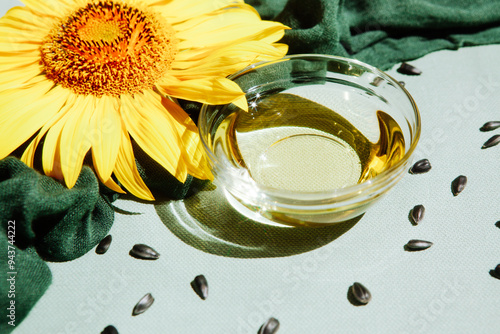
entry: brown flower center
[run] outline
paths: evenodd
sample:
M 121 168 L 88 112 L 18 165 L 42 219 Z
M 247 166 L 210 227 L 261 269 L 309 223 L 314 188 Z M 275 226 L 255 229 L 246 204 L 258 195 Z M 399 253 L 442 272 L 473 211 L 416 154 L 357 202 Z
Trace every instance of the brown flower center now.
M 78 94 L 101 96 L 103 95 L 118 96 L 122 94 L 134 94 L 150 88 L 170 69 L 177 51 L 175 33 L 172 27 L 155 15 L 116 1 L 96 1 L 81 8 L 62 20 L 48 35 L 41 48 L 41 60 L 45 70 L 45 75 L 56 83 L 72 90 Z

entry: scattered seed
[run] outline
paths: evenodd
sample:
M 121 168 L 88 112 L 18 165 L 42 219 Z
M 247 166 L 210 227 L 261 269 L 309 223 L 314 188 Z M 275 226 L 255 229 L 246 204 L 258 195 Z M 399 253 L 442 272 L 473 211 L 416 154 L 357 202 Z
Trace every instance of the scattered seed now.
M 112 236 L 111 235 L 107 235 L 106 237 L 101 240 L 101 241 L 97 246 L 95 250 L 96 253 L 98 254 L 102 254 L 106 253 L 110 246 L 112 240 Z
M 425 211 L 425 207 L 422 205 L 417 205 L 411 210 L 410 214 L 412 221 L 416 226 L 424 217 Z
M 461 175 L 452 181 L 452 187 L 451 185 L 453 195 L 456 196 L 463 191 L 467 183 L 467 177 L 462 175 Z
M 261 326 L 258 332 L 258 334 L 273 334 L 277 333 L 278 330 L 280 325 L 279 321 L 276 318 L 272 317 L 271 317 Z
M 383 78 L 381 77 L 376 77 L 370 84 L 377 87 L 381 85 L 380 84 L 383 82 Z
M 496 227 L 500 228 L 500 221 L 497 221 L 495 224 Z
M 495 278 L 500 279 L 500 264 L 498 264 L 495 268 L 494 270 L 490 270 L 490 275 Z
M 432 167 L 428 159 L 422 159 L 418 161 L 410 168 L 409 172 L 412 174 L 420 174 L 428 172 Z
M 480 129 L 480 131 L 485 132 L 494 130 L 498 128 L 500 128 L 500 121 L 492 121 L 485 123 Z
M 405 246 L 406 250 L 411 251 L 417 251 L 424 250 L 432 246 L 433 244 L 432 242 L 421 240 L 411 239 L 413 240 L 409 240 L 407 244 Z
M 364 286 L 360 283 L 356 282 L 350 287 L 350 293 L 351 291 L 352 295 L 357 303 L 365 305 L 371 300 L 371 294 L 369 290 Z
M 403 81 L 399 81 L 399 83 L 401 86 L 405 87 L 405 82 Z
M 117 330 L 114 326 L 110 325 L 106 327 L 101 333 L 102 334 L 119 334 Z
M 195 279 L 191 282 L 191 286 L 198 296 L 203 300 L 205 300 L 208 296 L 208 284 L 206 279 L 203 275 L 199 275 L 195 277 Z
M 400 73 L 410 75 L 419 75 L 423 72 L 421 70 L 407 63 L 403 62 L 397 71 Z
M 155 260 L 159 258 L 160 254 L 152 248 L 149 246 L 142 244 L 135 244 L 131 250 L 130 249 L 129 255 L 138 259 L 151 260 Z
M 495 135 L 493 136 L 485 142 L 481 148 L 482 149 L 484 149 L 498 145 L 500 142 L 500 135 Z
M 153 304 L 154 300 L 154 299 L 150 293 L 148 293 L 143 297 L 141 298 L 134 308 L 132 314 L 134 316 L 144 313 Z

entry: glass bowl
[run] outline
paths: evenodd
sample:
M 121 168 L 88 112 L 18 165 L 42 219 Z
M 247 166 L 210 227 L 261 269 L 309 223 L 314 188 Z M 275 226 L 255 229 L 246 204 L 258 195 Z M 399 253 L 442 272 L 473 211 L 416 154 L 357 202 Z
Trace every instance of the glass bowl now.
M 246 93 L 248 112 L 233 105 L 203 105 L 198 122 L 201 138 L 209 158 L 215 184 L 224 190 L 230 203 L 249 210 L 253 214 L 275 223 L 290 225 L 318 226 L 341 222 L 360 216 L 400 180 L 407 170 L 420 135 L 420 117 L 416 104 L 410 95 L 396 80 L 374 67 L 356 60 L 326 55 L 294 55 L 278 60 L 254 64 L 230 76 Z

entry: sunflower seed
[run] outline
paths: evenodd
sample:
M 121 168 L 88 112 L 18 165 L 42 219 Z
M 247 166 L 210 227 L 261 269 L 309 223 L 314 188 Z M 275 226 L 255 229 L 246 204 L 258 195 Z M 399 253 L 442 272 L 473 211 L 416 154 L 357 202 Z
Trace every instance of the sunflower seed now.
M 199 275 L 195 277 L 195 279 L 191 282 L 191 286 L 198 296 L 203 300 L 205 300 L 208 296 L 208 284 L 206 279 L 203 275 Z
M 425 211 L 425 207 L 422 205 L 416 205 L 411 211 L 410 215 L 411 215 L 412 222 L 416 225 L 424 218 Z
M 411 239 L 413 240 L 409 240 L 407 244 L 405 246 L 406 250 L 411 251 L 417 251 L 424 250 L 432 246 L 433 244 L 432 242 L 421 240 Z
M 490 275 L 498 279 L 500 279 L 500 264 L 498 264 L 495 268 L 494 270 L 490 270 Z
M 500 228 L 500 221 L 497 221 L 495 224 L 496 227 Z
M 271 317 L 261 326 L 258 332 L 258 334 L 273 334 L 277 333 L 278 330 L 280 325 L 279 321 L 276 318 L 272 317 Z
M 452 181 L 452 192 L 454 196 L 456 196 L 463 191 L 467 183 L 467 177 L 462 175 L 461 175 Z
M 160 254 L 152 248 L 149 246 L 142 244 L 135 244 L 131 250 L 130 249 L 129 255 L 138 259 L 151 260 L 155 260 L 159 258 Z
M 370 84 L 377 87 L 381 85 L 380 84 L 384 81 L 382 77 L 376 77 Z
M 367 304 L 371 299 L 371 294 L 369 290 L 364 286 L 360 283 L 356 282 L 351 286 L 350 291 L 355 299 L 355 301 L 359 303 L 360 304 Z
M 495 135 L 493 136 L 485 142 L 481 148 L 482 149 L 484 149 L 498 145 L 500 142 L 500 135 Z
M 401 86 L 405 87 L 405 82 L 403 81 L 399 81 L 399 83 Z
M 400 73 L 410 75 L 419 75 L 423 72 L 422 71 L 415 67 L 407 63 L 403 62 L 397 71 Z
M 500 121 L 492 121 L 485 123 L 480 129 L 480 131 L 485 132 L 494 130 L 498 128 L 500 128 Z
M 101 333 L 102 334 L 119 334 L 117 330 L 114 326 L 110 325 L 106 327 Z
M 422 159 L 418 161 L 410 168 L 409 172 L 412 174 L 420 174 L 428 172 L 432 167 L 428 159 Z
M 110 246 L 112 240 L 112 236 L 111 235 L 107 235 L 106 237 L 101 240 L 101 241 L 97 246 L 95 250 L 96 253 L 98 254 L 102 254 L 106 253 Z
M 141 298 L 134 308 L 132 314 L 134 316 L 144 313 L 153 304 L 154 300 L 154 299 L 150 293 L 148 293 L 143 297 Z

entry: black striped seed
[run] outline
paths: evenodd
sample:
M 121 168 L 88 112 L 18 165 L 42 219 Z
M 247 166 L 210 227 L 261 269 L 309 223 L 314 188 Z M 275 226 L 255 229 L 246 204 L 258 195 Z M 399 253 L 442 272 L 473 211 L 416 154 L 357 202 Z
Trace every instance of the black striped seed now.
M 148 310 L 153 303 L 154 299 L 150 293 L 149 293 L 142 297 L 139 301 L 135 306 L 132 312 L 132 315 L 135 316 L 143 313 Z
M 452 181 L 451 187 L 453 195 L 456 196 L 464 190 L 467 183 L 467 177 L 463 175 L 461 175 Z
M 413 240 L 409 240 L 407 244 L 405 245 L 405 249 L 408 251 L 419 251 L 424 250 L 432 246 L 433 244 L 432 242 L 423 240 L 411 239 Z
M 160 254 L 155 250 L 149 246 L 142 244 L 137 244 L 133 246 L 134 247 L 130 250 L 129 255 L 131 256 L 138 259 L 151 260 L 155 260 L 159 258 Z
M 199 275 L 195 277 L 195 279 L 191 282 L 191 286 L 198 296 L 203 300 L 205 300 L 208 296 L 208 284 L 206 279 L 204 275 Z
M 98 254 L 102 254 L 106 253 L 109 248 L 112 241 L 112 237 L 111 235 L 107 235 L 106 237 L 101 240 L 101 241 L 97 246 L 95 250 L 96 253 Z
M 280 325 L 279 321 L 275 318 L 271 317 L 261 326 L 258 332 L 258 334 L 273 334 L 277 333 L 278 330 Z

